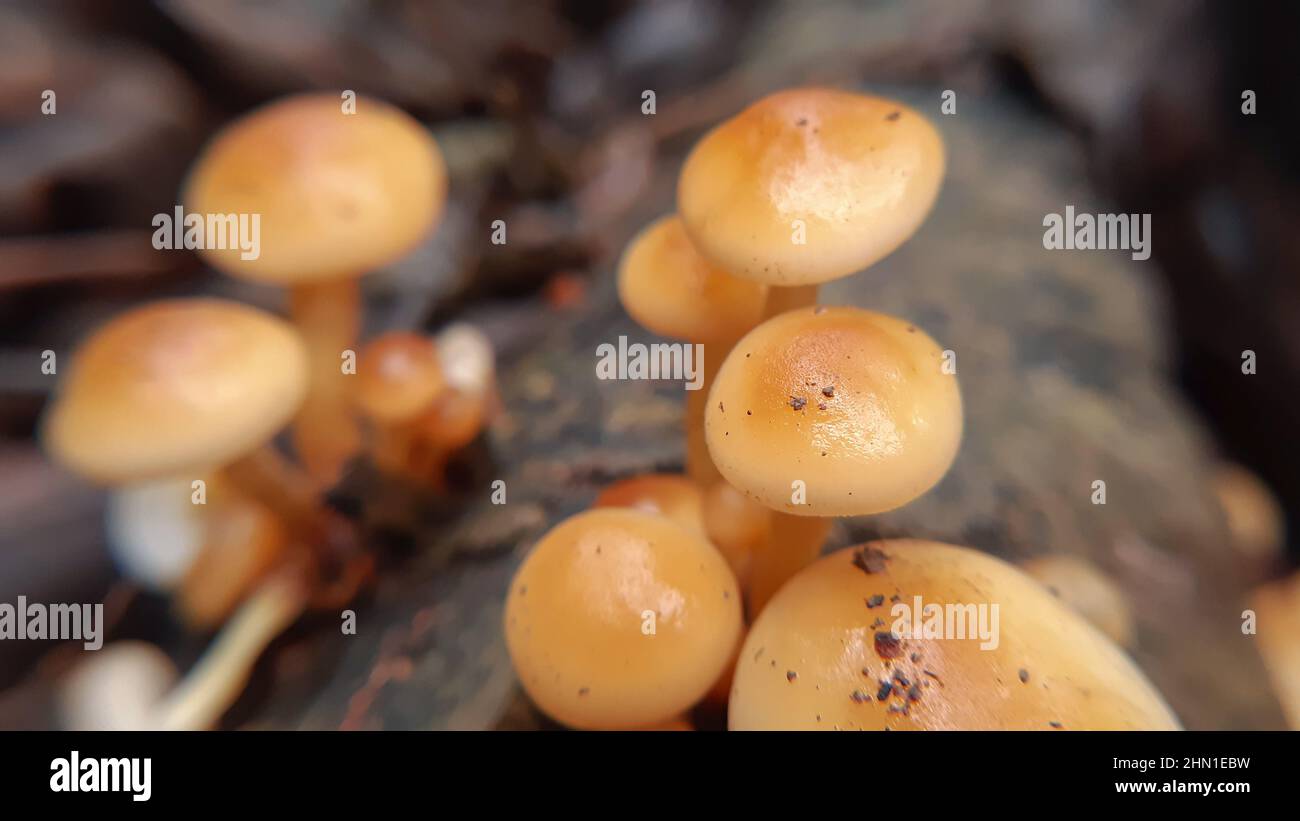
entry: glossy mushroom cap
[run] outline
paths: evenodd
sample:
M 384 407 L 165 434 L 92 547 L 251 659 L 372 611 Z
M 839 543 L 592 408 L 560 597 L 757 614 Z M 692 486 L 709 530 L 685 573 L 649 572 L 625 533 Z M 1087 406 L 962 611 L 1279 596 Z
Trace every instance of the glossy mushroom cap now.
M 606 487 L 591 504 L 593 508 L 613 507 L 631 508 L 666 517 L 681 526 L 700 535 L 704 535 L 704 529 L 701 491 L 695 483 L 685 476 L 670 474 L 650 474 L 626 478 Z
M 533 701 L 554 720 L 579 729 L 616 729 L 652 725 L 677 716 L 702 698 L 725 669 L 741 629 L 741 600 L 735 578 L 718 552 L 705 539 L 660 516 L 627 509 L 610 508 L 584 512 L 558 525 L 533 548 L 510 585 L 505 612 L 507 645 L 518 677 Z
M 767 291 L 767 286 L 735 277 L 703 258 L 695 248 L 677 215 L 668 215 L 652 223 L 631 241 L 619 264 L 617 279 L 620 300 L 627 311 L 642 327 L 662 336 L 696 342 L 732 341 L 753 327 L 762 317 Z
M 894 509 L 918 497 L 941 479 L 956 454 L 962 432 L 962 410 L 956 375 L 944 373 L 942 349 L 919 328 L 894 317 L 854 308 L 799 309 L 768 320 L 739 341 L 725 360 L 712 386 L 705 419 L 708 448 L 719 471 L 730 483 L 768 507 L 801 516 L 861 515 Z M 795 489 L 806 490 L 805 504 L 795 504 Z
M 1179 729 L 1178 721 L 1150 683 L 1121 650 L 1037 583 L 1010 565 L 975 550 L 919 540 L 887 540 L 842 550 L 822 558 L 791 579 L 769 602 L 754 624 L 739 658 L 729 709 L 730 729 L 1022 729 Z M 908 626 L 920 620 L 919 635 Z
M 897 102 L 865 95 L 820 88 L 799 88 L 776 93 L 758 101 L 702 138 L 686 160 L 678 185 L 678 208 L 690 236 L 704 255 L 737 277 L 786 287 L 824 283 L 866 268 L 892 252 L 916 231 L 933 205 L 944 173 L 944 148 L 939 134 L 923 116 Z
M 68 468 L 91 479 L 110 484 L 198 474 L 228 464 L 262 446 L 290 421 L 305 396 L 308 369 L 305 349 L 297 333 L 283 321 L 254 308 L 213 298 L 157 302 L 119 315 L 87 340 L 76 354 L 58 396 L 43 423 L 43 440 L 48 453 Z
M 446 387 L 437 349 L 432 339 L 422 335 L 408 332 L 391 332 L 380 336 L 367 343 L 358 358 L 355 399 L 362 410 L 370 419 L 380 423 L 397 423 L 411 419 L 429 409 Z
M 1062 555 L 1050 555 L 1029 560 L 1021 564 L 1021 569 L 1046 587 L 1048 591 L 1074 610 L 1122 647 L 1131 647 L 1135 639 L 1134 617 L 1127 598 L 1114 582 L 1092 563 L 1078 557 Z
M 191 171 L 183 197 L 187 214 L 260 214 L 260 256 L 242 260 L 239 247 L 204 250 L 205 258 L 229 275 L 280 285 L 360 275 L 402 257 L 422 239 L 440 217 L 446 198 L 446 169 L 438 147 L 425 127 L 397 108 L 374 98 L 357 98 L 355 113 L 345 114 L 337 93 L 295 95 L 258 109 L 227 126 L 206 148 Z

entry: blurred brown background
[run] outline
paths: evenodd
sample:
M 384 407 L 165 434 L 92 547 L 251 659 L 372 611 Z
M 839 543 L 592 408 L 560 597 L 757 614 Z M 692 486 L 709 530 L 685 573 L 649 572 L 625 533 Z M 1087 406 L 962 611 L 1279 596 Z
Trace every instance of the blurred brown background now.
M 895 94 L 934 118 L 948 140 L 952 170 L 934 218 L 908 246 L 872 271 L 828 290 L 828 296 L 912 317 L 958 352 L 971 421 L 960 462 L 936 491 L 905 510 L 838 528 L 837 542 L 896 532 L 963 542 L 1015 559 L 1043 552 L 1081 552 L 1110 570 L 1139 602 L 1140 661 L 1190 727 L 1281 727 L 1277 704 L 1235 620 L 1246 588 L 1282 567 L 1246 568 L 1233 556 L 1210 486 L 1217 459 L 1240 461 L 1269 483 L 1293 523 L 1300 508 L 1300 275 L 1300 126 L 1295 108 L 1300 7 L 1288 3 L 1108 2 L 838 2 L 667 0 L 656 2 L 229 2 L 222 0 L 6 3 L 0 16 L 0 599 L 101 600 L 114 578 L 102 544 L 99 493 L 46 465 L 31 436 L 54 380 L 39 374 L 40 351 L 69 352 L 85 331 L 127 305 L 168 294 L 220 293 L 278 309 L 277 295 L 209 272 L 192 253 L 152 250 L 150 217 L 171 210 L 189 162 L 221 123 L 277 96 L 305 89 L 350 89 L 394 101 L 431 126 L 452 169 L 451 200 L 443 227 L 409 259 L 365 279 L 368 332 L 471 319 L 497 343 L 507 412 L 486 440 L 480 473 L 507 478 L 512 502 L 502 511 L 474 501 L 426 522 L 358 472 L 335 500 L 372 521 L 381 506 L 396 508 L 377 530 L 394 546 L 379 587 L 362 606 L 363 633 L 349 644 L 307 623 L 285 638 L 230 721 L 231 726 L 534 727 L 539 721 L 517 698 L 498 632 L 500 598 L 518 555 L 548 524 L 586 504 L 602 483 L 640 470 L 680 468 L 680 392 L 670 386 L 617 384 L 600 394 L 589 369 L 598 342 L 636 331 L 612 297 L 611 266 L 626 239 L 646 220 L 669 209 L 680 157 L 702 130 L 772 88 L 814 81 Z M 1139 264 L 1120 252 L 1043 252 L 1041 218 L 1070 204 L 1081 210 L 1152 213 L 1154 256 Z M 0 727 L 45 724 L 44 645 L 0 646 Z M 205 642 L 168 625 L 165 602 L 124 601 L 114 635 L 148 635 L 186 662 Z M 1104 513 L 1087 503 L 1089 483 L 1102 475 L 1111 488 Z M 511 226 L 508 246 L 488 244 L 492 219 Z M 938 114 L 943 89 L 957 91 L 957 115 Z M 42 90 L 57 91 L 57 115 L 41 115 Z M 657 93 L 655 116 L 640 113 L 643 89 Z M 1243 350 L 1257 353 L 1258 374 L 1241 374 Z M 1242 115 L 1242 90 L 1256 92 L 1257 114 Z

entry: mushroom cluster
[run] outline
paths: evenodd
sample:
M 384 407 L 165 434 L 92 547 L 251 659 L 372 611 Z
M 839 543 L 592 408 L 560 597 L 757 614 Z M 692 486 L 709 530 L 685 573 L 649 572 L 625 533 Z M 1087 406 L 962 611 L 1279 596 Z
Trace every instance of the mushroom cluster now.
M 218 633 L 206 657 L 181 679 L 158 660 L 160 651 L 129 643 L 86 663 L 68 682 L 64 716 L 70 726 L 210 727 L 236 698 L 252 664 L 271 640 L 307 610 L 338 608 L 370 578 L 372 562 L 355 524 L 322 501 L 352 458 L 366 455 L 383 470 L 439 490 L 448 460 L 481 434 L 497 404 L 492 348 L 483 334 L 467 324 L 450 325 L 434 337 L 399 332 L 379 336 L 360 350 L 360 276 L 404 257 L 437 226 L 447 198 L 447 171 L 439 148 L 425 126 L 392 105 L 365 97 L 345 106 L 334 93 L 288 96 L 240 118 L 222 129 L 195 161 L 181 193 L 184 210 L 201 217 L 203 231 L 255 223 L 255 235 L 243 237 L 205 235 L 197 246 L 209 264 L 235 278 L 286 288 L 289 322 L 238 302 L 209 298 L 173 299 L 128 310 L 93 333 L 78 349 L 42 422 L 42 443 L 52 459 L 88 480 L 109 487 L 106 521 L 108 547 L 127 582 L 169 597 L 178 619 L 190 629 Z M 111 718 L 102 715 L 105 702 L 86 695 L 96 687 L 133 689 L 138 702 Z M 293 460 L 272 441 L 286 428 L 292 433 Z
M 658 474 L 624 479 L 599 494 L 593 510 L 559 524 L 529 552 L 509 589 L 504 616 L 510 653 L 523 687 L 544 713 L 570 727 L 613 729 L 658 725 L 698 705 L 723 704 L 732 729 L 1178 728 L 1177 720 L 1124 652 L 1087 620 L 1122 642 L 1131 640 L 1131 618 L 1121 593 L 1090 568 L 1044 561 L 1034 568 L 1053 592 L 1011 566 L 971 549 L 909 540 L 869 544 L 818 559 L 835 517 L 879 514 L 909 503 L 941 481 L 957 455 L 963 431 L 963 406 L 950 354 L 913 322 L 860 308 L 818 306 L 819 285 L 866 269 L 896 249 L 917 231 L 936 199 L 946 164 L 942 139 L 923 115 L 891 100 L 843 91 L 802 87 L 766 96 L 704 136 L 685 160 L 678 183 L 677 212 L 654 221 L 630 242 L 617 266 L 618 295 L 627 313 L 649 332 L 704 346 L 703 389 L 687 393 L 685 476 Z M 909 607 L 929 612 L 1002 613 L 989 638 L 915 629 L 902 617 Z

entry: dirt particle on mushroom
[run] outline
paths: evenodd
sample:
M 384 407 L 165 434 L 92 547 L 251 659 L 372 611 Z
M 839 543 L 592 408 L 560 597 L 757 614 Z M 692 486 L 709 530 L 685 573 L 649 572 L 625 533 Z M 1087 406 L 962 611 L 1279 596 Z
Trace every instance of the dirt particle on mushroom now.
M 791 396 L 789 404 L 796 411 L 802 410 L 806 405 L 806 400 L 802 397 Z
M 786 674 L 787 682 L 794 682 L 797 678 L 797 674 L 794 670 L 789 670 Z
M 877 654 L 882 658 L 891 659 L 900 657 L 903 653 L 900 638 L 892 632 L 876 631 L 874 638 L 874 647 Z
M 896 110 L 892 112 L 886 116 L 886 120 L 893 122 L 899 120 L 901 116 L 901 112 Z
M 870 699 L 860 690 L 854 690 L 850 697 L 855 703 L 862 703 Z
M 881 594 L 877 594 L 866 599 L 866 605 L 870 610 L 883 604 L 884 600 L 884 596 Z
M 853 564 L 867 574 L 873 574 L 881 572 L 885 569 L 889 556 L 879 549 L 867 545 L 853 552 Z
M 893 689 L 893 685 L 888 681 L 882 681 L 879 688 L 876 696 L 878 701 L 885 701 L 890 695 Z
M 830 398 L 834 396 L 834 387 L 829 385 L 822 388 L 822 393 L 825 397 Z
M 1023 683 L 1027 683 L 1030 677 L 1029 672 L 1025 669 L 1021 668 L 1018 672 L 1019 680 Z

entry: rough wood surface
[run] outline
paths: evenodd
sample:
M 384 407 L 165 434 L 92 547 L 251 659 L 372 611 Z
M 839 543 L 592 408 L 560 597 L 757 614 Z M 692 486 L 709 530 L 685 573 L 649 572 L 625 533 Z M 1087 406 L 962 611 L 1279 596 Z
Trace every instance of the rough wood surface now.
M 1280 728 L 1283 719 L 1252 642 L 1239 631 L 1244 593 L 1208 483 L 1209 446 L 1167 381 L 1160 297 L 1149 289 L 1155 278 L 1121 252 L 1045 251 L 1041 245 L 1043 216 L 1071 204 L 1081 211 L 1107 210 L 1087 188 L 1077 147 L 1061 131 L 1007 98 L 962 93 L 959 117 L 938 116 L 939 88 L 892 90 L 935 119 L 948 144 L 950 172 L 935 213 L 912 242 L 870 271 L 824 289 L 823 302 L 868 306 L 912 319 L 956 354 L 968 428 L 954 469 L 934 491 L 900 511 L 840 523 L 830 546 L 886 535 L 912 535 L 970 545 L 1014 561 L 1050 551 L 1085 555 L 1116 578 L 1132 600 L 1138 623 L 1137 659 L 1189 728 Z M 232 723 L 253 726 L 320 728 L 473 728 L 538 726 L 539 718 L 520 700 L 505 650 L 499 616 L 510 575 L 533 541 L 558 520 L 584 508 L 603 485 L 620 476 L 681 468 L 681 386 L 667 383 L 596 381 L 595 347 L 622 335 L 649 340 L 616 305 L 608 256 L 595 265 L 596 284 L 584 305 L 571 313 L 543 307 L 482 318 L 503 344 L 502 389 L 506 412 L 488 437 L 492 460 L 458 517 L 417 527 L 402 561 L 388 568 L 370 600 L 357 605 L 359 633 L 342 637 L 326 617 L 286 639 Z M 654 190 L 609 243 L 615 249 L 645 220 L 672 208 L 671 187 L 679 157 L 659 157 Z M 359 481 L 368 516 L 407 521 L 420 505 L 372 482 Z M 494 507 L 485 484 L 490 477 L 506 480 L 508 503 Z M 1106 505 L 1092 504 L 1093 481 L 1106 481 Z

